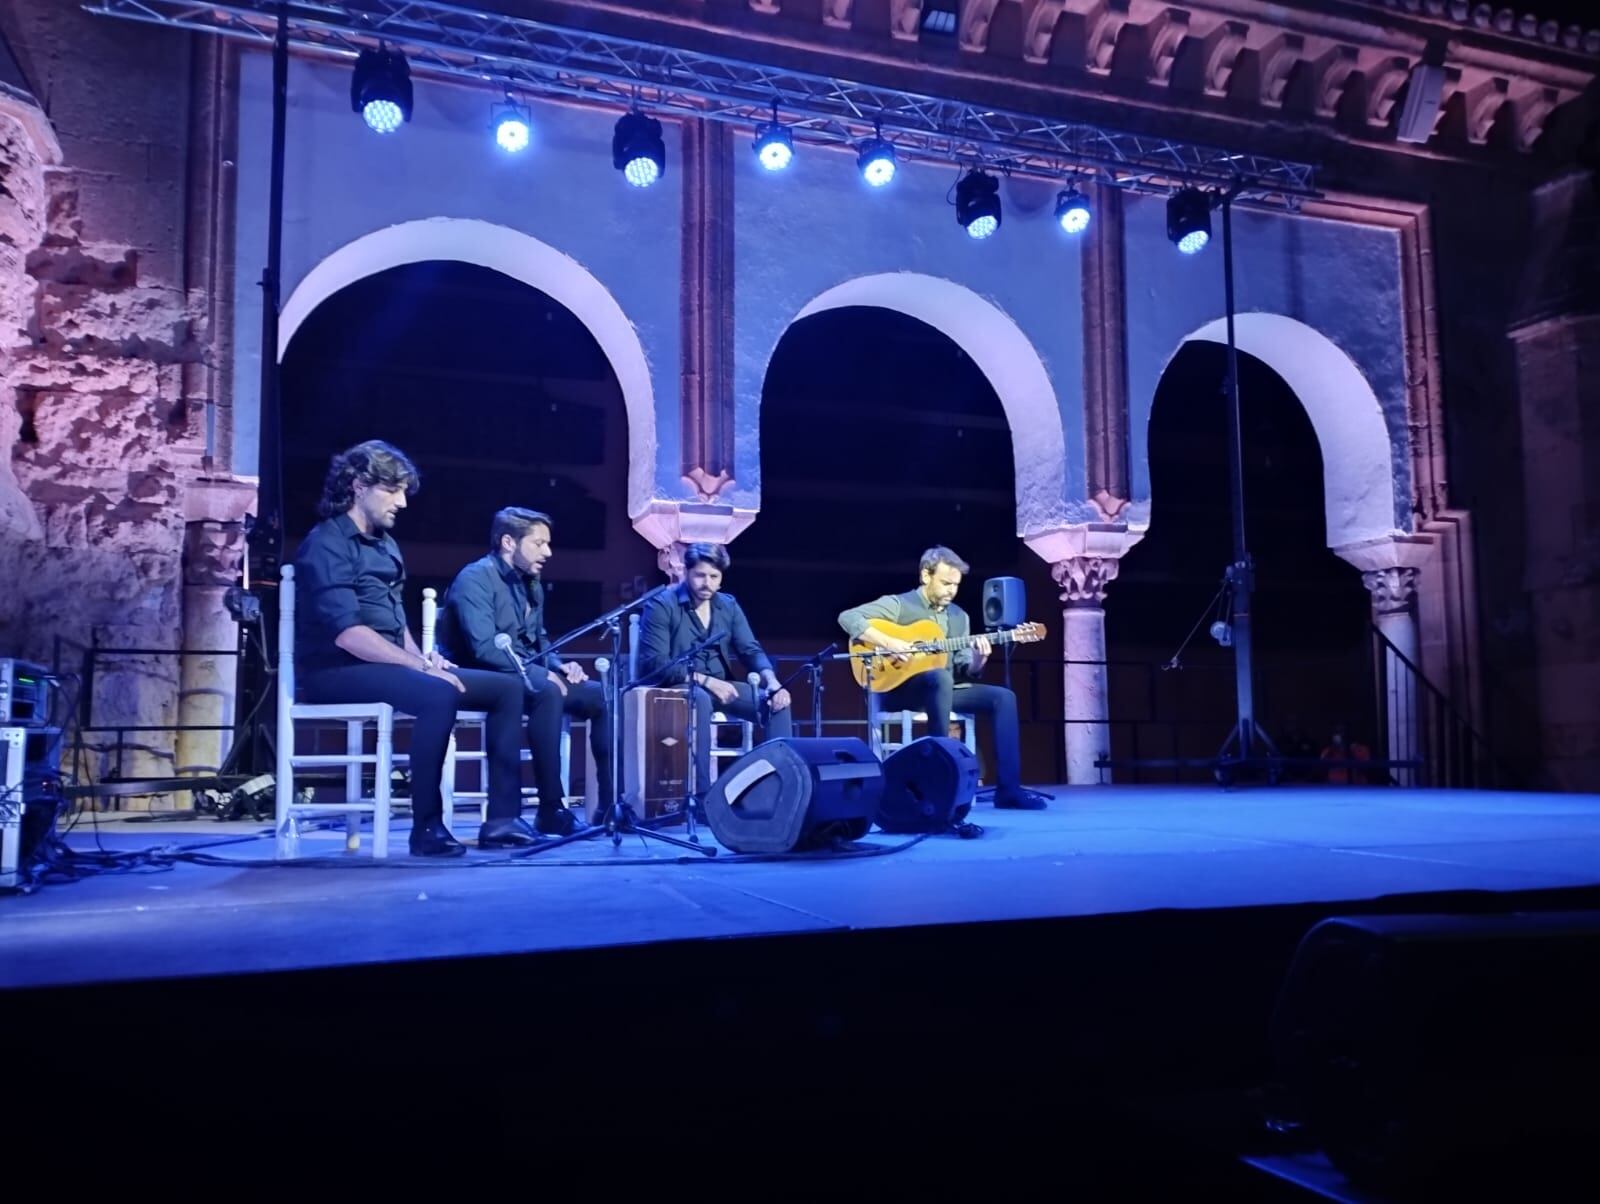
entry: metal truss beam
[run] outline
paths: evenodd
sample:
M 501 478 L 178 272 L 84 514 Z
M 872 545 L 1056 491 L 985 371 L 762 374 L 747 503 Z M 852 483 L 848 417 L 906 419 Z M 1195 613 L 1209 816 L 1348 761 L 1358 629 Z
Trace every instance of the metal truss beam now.
M 1227 150 L 768 66 L 426 0 L 353 0 L 347 3 L 289 0 L 290 43 L 299 50 L 351 57 L 381 41 L 405 52 L 415 71 L 467 79 L 511 92 L 569 97 L 751 127 L 770 119 L 774 103 L 797 141 L 848 146 L 879 126 L 901 159 L 982 166 L 994 170 L 1054 178 L 1088 175 L 1121 187 L 1162 194 L 1182 185 L 1238 189 L 1238 200 L 1291 210 L 1317 193 L 1312 165 L 1250 153 Z M 92 0 L 82 6 L 91 13 L 270 44 L 279 8 L 276 0 Z

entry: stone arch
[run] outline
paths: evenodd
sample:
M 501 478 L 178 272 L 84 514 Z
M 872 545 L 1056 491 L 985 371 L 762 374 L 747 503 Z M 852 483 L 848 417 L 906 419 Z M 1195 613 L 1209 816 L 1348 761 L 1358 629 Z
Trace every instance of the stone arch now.
M 1342 349 L 1315 328 L 1291 318 L 1271 313 L 1245 313 L 1236 315 L 1235 340 L 1239 351 L 1255 357 L 1276 372 L 1296 395 L 1313 425 L 1323 456 L 1327 545 L 1334 550 L 1395 535 L 1397 531 L 1392 442 L 1379 400 L 1360 369 Z M 1226 319 L 1218 319 L 1189 334 L 1183 341 L 1226 342 Z
M 1065 516 L 1066 440 L 1059 404 L 1046 367 L 1029 339 L 1006 312 L 968 288 L 944 279 L 917 273 L 899 272 L 857 277 L 830 288 L 809 302 L 796 314 L 794 321 L 832 309 L 861 306 L 894 310 L 940 330 L 970 356 L 996 391 L 1011 429 L 1016 477 L 1017 532 L 1023 536 L 1061 523 Z
M 294 335 L 312 311 L 330 296 L 358 280 L 393 267 L 433 260 L 461 261 L 490 269 L 540 290 L 572 312 L 593 335 L 618 377 L 627 415 L 629 439 L 628 514 L 643 513 L 654 490 L 653 471 L 656 452 L 655 398 L 648 361 L 634 326 L 607 288 L 578 261 L 520 230 L 476 219 L 433 218 L 396 224 L 362 236 L 326 256 L 299 282 L 286 302 L 280 318 L 278 356 L 281 361 Z

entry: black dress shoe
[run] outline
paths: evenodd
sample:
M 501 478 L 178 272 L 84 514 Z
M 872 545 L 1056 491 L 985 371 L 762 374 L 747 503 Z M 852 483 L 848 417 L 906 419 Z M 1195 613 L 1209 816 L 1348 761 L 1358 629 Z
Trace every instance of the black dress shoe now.
M 994 807 L 1002 809 L 1039 810 L 1046 809 L 1051 796 L 1023 788 L 1014 793 L 1002 793 L 997 791 L 994 798 Z
M 410 834 L 409 847 L 411 855 L 427 857 L 456 857 L 466 855 L 466 847 L 454 838 L 439 819 L 414 826 Z
M 571 835 L 590 826 L 581 815 L 564 806 L 548 810 L 540 809 L 536 817 L 534 826 L 539 833 L 559 837 Z
M 488 819 L 479 829 L 478 844 L 479 848 L 521 848 L 540 843 L 541 837 L 521 818 Z

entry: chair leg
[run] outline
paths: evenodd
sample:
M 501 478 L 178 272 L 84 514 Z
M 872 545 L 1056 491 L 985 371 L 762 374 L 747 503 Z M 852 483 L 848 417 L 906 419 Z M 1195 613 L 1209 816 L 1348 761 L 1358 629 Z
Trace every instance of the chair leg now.
M 346 803 L 359 803 L 362 797 L 361 782 L 361 762 L 353 759 L 346 767 Z M 349 721 L 346 725 L 346 754 L 354 759 L 361 756 L 364 745 L 364 723 L 360 721 Z M 360 812 L 347 812 L 346 821 L 346 851 L 356 852 L 360 845 Z
M 446 830 L 454 835 L 455 782 L 457 765 L 456 760 L 457 748 L 455 735 L 453 731 L 448 742 L 443 767 L 441 781 L 441 791 L 443 804 L 442 821 Z
M 391 810 L 393 721 L 391 713 L 383 713 L 378 720 L 376 752 L 376 777 L 374 789 L 374 833 L 373 854 L 375 858 L 386 858 L 388 854 L 389 831 Z
M 294 857 L 298 851 L 298 830 L 291 807 L 293 802 L 293 720 L 286 720 L 279 723 L 279 747 L 277 751 L 275 790 L 275 854 L 279 859 Z
M 560 776 L 564 798 L 572 794 L 570 761 L 571 757 L 571 731 L 569 722 L 563 721 L 560 740 Z

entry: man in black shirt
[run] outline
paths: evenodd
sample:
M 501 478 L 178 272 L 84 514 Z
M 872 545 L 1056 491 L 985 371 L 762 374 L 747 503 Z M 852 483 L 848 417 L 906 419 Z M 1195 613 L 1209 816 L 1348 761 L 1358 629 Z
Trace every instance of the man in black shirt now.
M 563 836 L 582 826 L 582 819 L 564 807 L 558 756 L 563 713 L 587 720 L 598 779 L 598 798 L 609 801 L 611 790 L 611 732 L 601 684 L 588 679 L 582 667 L 548 650 L 549 638 L 545 626 L 542 569 L 552 554 L 550 516 L 536 511 L 511 506 L 497 512 L 491 524 L 490 553 L 462 569 L 448 590 L 440 618 L 440 645 L 447 654 L 462 664 L 513 675 L 524 686 L 529 745 L 540 801 L 535 825 L 540 832 Z M 510 653 L 495 645 L 500 635 L 511 639 Z
M 692 683 L 696 727 L 694 796 L 702 799 L 710 785 L 710 717 L 714 708 L 726 714 L 764 724 L 763 736 L 770 739 L 788 737 L 793 729 L 789 695 L 780 684 L 768 657 L 754 637 L 744 612 L 732 595 L 720 592 L 723 576 L 731 560 L 721 546 L 695 542 L 686 549 L 684 582 L 655 598 L 645 609 L 641 624 L 638 670 L 640 684 L 672 686 Z M 762 708 L 750 683 L 734 680 L 734 657 L 762 678 L 767 706 Z M 704 646 L 685 664 L 672 664 L 704 641 Z
M 886 708 L 922 711 L 927 714 L 930 734 L 946 736 L 951 712 L 992 717 L 996 759 L 995 805 L 1002 808 L 1035 809 L 1045 807 L 1047 796 L 1021 788 L 1019 730 L 1015 694 L 1004 687 L 981 684 L 977 680 L 992 649 L 987 637 L 977 635 L 972 646 L 952 652 L 950 668 L 921 671 L 880 697 Z M 948 638 L 971 636 L 970 618 L 952 601 L 969 566 L 949 548 L 938 546 L 925 551 L 919 565 L 919 588 L 896 595 L 887 595 L 839 614 L 839 624 L 849 637 L 903 658 L 915 650 L 914 644 L 869 626 L 872 619 L 901 624 L 932 620 Z
M 409 850 L 417 856 L 460 856 L 466 850 L 444 827 L 441 782 L 444 759 L 458 709 L 487 712 L 488 818 L 478 833 L 480 848 L 533 845 L 541 838 L 520 818 L 519 738 L 522 692 L 515 681 L 495 673 L 459 669 L 437 654 L 423 656 L 406 623 L 402 599 L 406 570 L 390 529 L 421 481 L 417 470 L 399 449 L 373 439 L 332 458 L 319 508 L 323 520 L 302 540 L 296 556 L 296 654 L 299 700 L 310 703 L 385 702 L 414 717 L 410 749 L 413 820 Z

